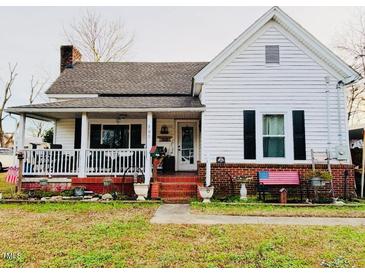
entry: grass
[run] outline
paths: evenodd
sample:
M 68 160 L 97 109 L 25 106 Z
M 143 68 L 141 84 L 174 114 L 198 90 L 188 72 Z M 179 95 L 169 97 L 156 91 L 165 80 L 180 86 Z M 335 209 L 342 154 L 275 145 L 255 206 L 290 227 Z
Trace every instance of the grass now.
M 333 227 L 249 225 L 216 225 L 212 226 L 196 225 L 164 225 L 150 224 L 149 220 L 158 206 L 157 204 L 126 204 L 116 203 L 38 204 L 0 204 L 0 255 L 7 253 L 16 254 L 9 259 L 0 257 L 0 267 L 365 267 L 365 227 Z
M 217 214 L 241 216 L 284 216 L 307 217 L 365 217 L 365 203 L 338 206 L 334 205 L 312 206 L 288 206 L 265 204 L 230 203 L 226 203 L 214 202 L 209 204 L 205 204 L 194 202 L 192 205 L 192 212 L 198 214 Z

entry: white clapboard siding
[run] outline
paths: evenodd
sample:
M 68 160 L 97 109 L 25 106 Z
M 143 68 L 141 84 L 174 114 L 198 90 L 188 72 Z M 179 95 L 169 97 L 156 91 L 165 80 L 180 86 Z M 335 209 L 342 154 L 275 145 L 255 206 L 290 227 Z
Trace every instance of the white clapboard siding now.
M 260 110 L 268 109 L 287 112 L 291 115 L 291 110 L 305 110 L 305 115 L 307 162 L 310 162 L 310 149 L 324 151 L 327 146 L 327 120 L 326 97 L 325 92 L 326 88 L 325 77 L 330 77 L 330 94 L 329 92 L 331 145 L 333 153 L 336 146 L 340 143 L 339 138 L 337 96 L 336 85 L 338 81 L 325 69 L 309 56 L 280 29 L 273 24 L 259 37 L 239 53 L 236 57 L 214 74 L 204 86 L 200 96 L 202 103 L 206 105 L 206 110 L 203 114 L 203 124 L 202 155 L 210 155 L 210 157 L 225 156 L 227 162 L 239 163 L 244 162 L 259 162 L 264 163 L 268 162 L 257 154 L 257 160 L 244 160 L 243 141 L 243 110 L 255 110 L 258 116 Z M 265 45 L 280 45 L 280 64 L 265 64 Z M 342 126 L 342 143 L 347 145 L 347 134 L 345 125 L 346 119 L 344 94 L 341 93 L 340 103 Z M 279 163 L 293 163 L 293 155 L 287 152 L 287 159 L 274 160 Z M 287 131 L 287 138 L 292 138 L 292 132 Z M 288 130 L 292 131 L 291 126 Z
M 55 143 L 57 144 L 61 144 L 63 149 L 73 149 L 74 147 L 74 138 L 75 132 L 74 134 L 75 128 L 75 119 L 61 119 L 56 121 L 56 128 L 55 133 L 56 131 Z

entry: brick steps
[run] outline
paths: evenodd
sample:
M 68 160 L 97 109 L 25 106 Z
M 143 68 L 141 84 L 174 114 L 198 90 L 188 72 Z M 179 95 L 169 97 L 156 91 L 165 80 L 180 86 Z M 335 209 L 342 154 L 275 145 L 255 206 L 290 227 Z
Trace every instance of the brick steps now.
M 194 198 L 184 197 L 172 197 L 170 198 L 166 198 L 162 199 L 164 203 L 175 204 L 184 203 L 188 203 Z
M 194 182 L 160 182 L 160 188 L 159 195 L 162 201 L 166 202 L 167 203 L 184 203 L 188 202 L 193 199 L 197 198 L 197 183 L 196 181 Z
M 158 178 L 157 176 L 157 181 L 163 183 L 195 183 L 199 181 L 199 177 L 197 176 L 159 176 Z

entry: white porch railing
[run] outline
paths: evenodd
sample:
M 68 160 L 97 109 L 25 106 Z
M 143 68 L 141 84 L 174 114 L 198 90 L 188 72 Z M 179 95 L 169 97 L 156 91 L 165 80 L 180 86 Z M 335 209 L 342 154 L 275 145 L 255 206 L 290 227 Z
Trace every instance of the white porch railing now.
M 140 171 L 145 172 L 146 149 L 86 149 L 86 175 L 108 175 L 106 174 L 115 175 L 132 174 L 136 172 L 141 173 Z
M 85 167 L 85 174 L 89 176 L 108 175 L 121 175 L 125 174 L 130 175 L 136 172 L 140 173 L 145 172 L 146 154 L 146 149 L 88 149 L 84 150 L 76 149 L 24 149 L 23 172 L 24 175 L 38 175 L 42 176 L 65 175 L 78 175 L 80 172 L 82 167 Z M 80 163 L 80 159 L 84 158 L 86 163 Z M 85 153 L 85 157 L 80 157 L 81 153 Z
M 23 172 L 24 175 L 77 175 L 79 172 L 80 165 L 79 161 L 80 157 L 80 149 L 24 149 Z

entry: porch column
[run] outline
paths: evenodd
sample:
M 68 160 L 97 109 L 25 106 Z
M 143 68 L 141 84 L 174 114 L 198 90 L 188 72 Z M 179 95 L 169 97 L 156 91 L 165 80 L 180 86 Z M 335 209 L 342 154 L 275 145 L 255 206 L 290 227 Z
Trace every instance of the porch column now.
M 81 133 L 81 138 L 80 155 L 79 168 L 80 168 L 79 172 L 78 177 L 86 177 L 86 159 L 87 161 L 86 152 L 88 140 L 88 118 L 87 113 L 82 113 Z
M 19 123 L 19 128 L 18 145 L 18 150 L 22 150 L 24 149 L 25 137 L 25 132 L 26 116 L 23 112 L 20 116 Z
M 150 183 L 151 175 L 152 162 L 151 160 L 150 151 L 152 147 L 152 143 L 153 133 L 152 134 L 153 128 L 153 117 L 152 112 L 148 112 L 147 115 L 147 127 L 146 146 L 146 150 L 147 148 L 146 154 L 145 179 L 145 183 L 148 184 Z

